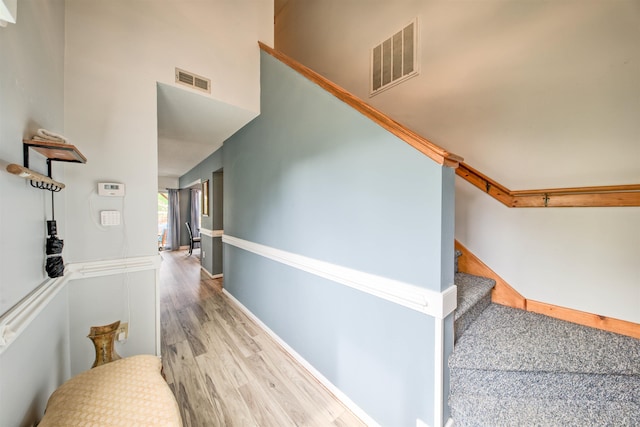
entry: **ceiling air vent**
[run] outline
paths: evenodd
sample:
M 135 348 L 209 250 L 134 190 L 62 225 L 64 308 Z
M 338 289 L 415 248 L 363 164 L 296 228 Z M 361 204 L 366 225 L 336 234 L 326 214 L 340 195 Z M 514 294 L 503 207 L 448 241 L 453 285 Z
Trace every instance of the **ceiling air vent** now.
M 417 47 L 417 18 L 390 37 L 375 46 L 371 50 L 371 73 L 370 96 L 373 96 L 405 80 L 418 74 Z
M 211 80 L 187 71 L 177 68 L 175 70 L 175 79 L 176 83 L 179 83 L 193 88 L 199 90 L 209 93 L 211 93 Z

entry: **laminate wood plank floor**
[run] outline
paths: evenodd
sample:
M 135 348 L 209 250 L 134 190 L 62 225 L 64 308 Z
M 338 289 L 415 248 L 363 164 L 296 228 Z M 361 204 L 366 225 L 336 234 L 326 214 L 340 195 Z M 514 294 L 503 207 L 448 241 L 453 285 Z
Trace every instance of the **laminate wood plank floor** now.
M 163 366 L 167 381 L 177 399 L 185 426 L 258 426 L 262 427 L 311 426 L 365 426 L 360 420 L 231 301 L 222 291 L 222 279 L 210 279 L 200 268 L 197 256 L 187 257 L 184 251 L 160 252 L 163 259 L 160 271 L 161 343 Z

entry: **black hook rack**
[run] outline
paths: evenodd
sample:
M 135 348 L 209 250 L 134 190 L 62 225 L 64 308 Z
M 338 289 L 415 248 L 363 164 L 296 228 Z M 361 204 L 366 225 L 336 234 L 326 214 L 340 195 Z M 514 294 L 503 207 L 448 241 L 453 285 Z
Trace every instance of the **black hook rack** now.
M 58 192 L 65 188 L 64 184 L 52 179 L 52 172 L 51 161 L 57 161 L 79 163 L 86 163 L 87 159 L 81 154 L 75 146 L 69 144 L 31 140 L 23 140 L 23 166 L 16 164 L 10 164 L 6 166 L 6 170 L 10 173 L 29 180 L 32 187 L 53 192 Z M 47 167 L 47 174 L 46 176 L 30 169 L 29 168 L 29 161 L 30 149 L 34 150 L 46 157 Z

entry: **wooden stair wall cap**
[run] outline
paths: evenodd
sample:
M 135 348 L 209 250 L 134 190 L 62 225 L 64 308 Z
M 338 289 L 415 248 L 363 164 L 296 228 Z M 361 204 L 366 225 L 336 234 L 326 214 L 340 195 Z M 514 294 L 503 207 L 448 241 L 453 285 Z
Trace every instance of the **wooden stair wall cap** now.
M 451 168 L 457 168 L 459 163 L 463 161 L 462 157 L 452 153 L 426 139 L 397 122 L 351 93 L 295 60 L 263 43 L 258 42 L 261 49 L 324 89 L 359 112 L 439 164 Z

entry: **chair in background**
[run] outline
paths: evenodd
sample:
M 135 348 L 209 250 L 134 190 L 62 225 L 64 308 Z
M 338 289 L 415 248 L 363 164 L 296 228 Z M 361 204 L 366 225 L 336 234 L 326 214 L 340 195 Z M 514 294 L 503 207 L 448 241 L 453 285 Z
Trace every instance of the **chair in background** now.
M 166 245 L 167 231 L 167 227 L 163 228 L 162 233 L 158 235 L 158 250 L 161 251 L 165 249 Z
M 194 237 L 193 234 L 191 227 L 188 221 L 185 223 L 188 233 L 190 242 L 189 243 L 189 247 L 188 256 L 191 256 L 194 248 L 195 243 L 201 244 L 201 238 L 199 237 Z

